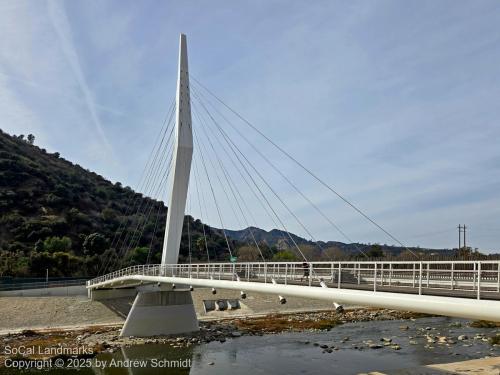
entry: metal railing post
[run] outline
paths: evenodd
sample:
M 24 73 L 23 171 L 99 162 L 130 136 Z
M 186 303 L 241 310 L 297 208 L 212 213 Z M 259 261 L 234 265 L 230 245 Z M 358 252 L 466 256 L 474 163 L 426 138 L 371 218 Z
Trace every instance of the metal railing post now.
M 472 290 L 476 290 L 476 262 L 474 262 L 474 271 L 472 277 L 473 277 L 472 286 Z
M 497 265 L 497 292 L 500 292 L 500 262 L 498 262 Z
M 480 294 L 481 284 L 481 263 L 479 260 L 477 268 L 478 269 L 478 273 L 477 290 L 477 299 L 480 300 L 481 292 Z
M 312 273 L 313 267 L 311 262 L 309 265 L 309 286 L 313 285 L 312 284 Z
M 451 273 L 450 277 L 451 281 L 451 290 L 455 289 L 454 288 L 454 267 L 455 263 L 453 261 L 451 264 Z
M 413 263 L 412 268 L 413 268 L 412 271 L 412 287 L 415 288 L 416 271 L 415 263 Z
M 422 281 L 423 269 L 423 265 L 421 261 L 419 264 L 419 295 L 422 295 Z
M 392 284 L 393 270 L 392 263 L 390 263 L 389 268 L 389 286 L 393 285 Z
M 287 285 L 287 279 L 288 269 L 288 265 L 286 262 L 285 267 L 285 277 L 284 284 Z
M 374 268 L 373 285 L 373 291 L 376 292 L 377 282 L 377 263 L 374 263 Z
M 339 271 L 338 278 L 338 288 L 341 288 L 341 273 L 342 269 L 340 261 L 338 264 L 338 273 Z
M 429 288 L 430 271 L 430 264 L 431 263 L 427 262 L 427 265 L 426 270 L 427 268 L 426 275 L 426 287 Z
M 384 270 L 385 266 L 384 263 L 381 263 L 381 268 L 380 266 L 381 274 L 381 286 L 385 285 L 384 284 Z

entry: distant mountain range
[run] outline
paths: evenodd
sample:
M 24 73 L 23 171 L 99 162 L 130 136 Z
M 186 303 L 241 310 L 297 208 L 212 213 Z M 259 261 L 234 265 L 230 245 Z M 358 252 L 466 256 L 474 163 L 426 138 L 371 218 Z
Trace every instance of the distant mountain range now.
M 295 247 L 293 241 L 298 245 L 309 245 L 316 246 L 315 242 L 306 239 L 295 234 L 276 229 L 268 231 L 255 227 L 249 227 L 241 230 L 225 230 L 226 234 L 232 239 L 241 243 L 253 243 L 254 239 L 259 243 L 264 242 L 270 247 L 275 247 L 281 250 Z M 347 254 L 357 254 L 361 251 L 367 253 L 373 248 L 373 244 L 351 243 L 345 243 L 337 241 L 318 241 L 318 243 L 323 249 L 332 248 L 336 248 Z M 399 255 L 408 249 L 400 246 L 393 246 L 382 244 L 376 246 L 384 252 L 393 255 Z M 454 251 L 450 249 L 423 249 L 419 247 L 410 247 L 409 249 L 416 252 L 437 253 L 444 255 L 451 255 Z

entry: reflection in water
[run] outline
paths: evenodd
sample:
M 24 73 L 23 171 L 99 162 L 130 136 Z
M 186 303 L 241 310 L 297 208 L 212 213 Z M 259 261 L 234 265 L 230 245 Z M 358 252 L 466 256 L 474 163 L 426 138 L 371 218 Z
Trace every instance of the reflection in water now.
M 102 375 L 124 375 L 163 374 L 184 375 L 189 374 L 193 358 L 193 352 L 192 348 L 173 348 L 167 345 L 144 344 L 146 345 L 140 345 L 124 347 L 113 353 L 105 353 L 98 355 L 94 362 L 95 366 L 93 368 L 95 374 Z

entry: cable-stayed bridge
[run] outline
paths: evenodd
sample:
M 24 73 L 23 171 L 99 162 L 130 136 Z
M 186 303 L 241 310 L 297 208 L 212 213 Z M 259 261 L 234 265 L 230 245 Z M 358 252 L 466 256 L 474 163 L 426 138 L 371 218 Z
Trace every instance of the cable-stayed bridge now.
M 305 297 L 332 301 L 332 309 L 347 304 L 383 307 L 435 314 L 500 321 L 500 261 L 442 262 L 422 261 L 409 249 L 416 259 L 410 262 L 330 261 L 314 262 L 290 232 L 290 222 L 309 236 L 320 254 L 327 254 L 307 224 L 290 205 L 290 199 L 303 201 L 330 227 L 349 242 L 354 243 L 344 230 L 289 175 L 283 164 L 276 163 L 254 143 L 247 133 L 252 131 L 284 158 L 290 161 L 320 187 L 337 198 L 342 204 L 393 242 L 405 247 L 395 236 L 301 163 L 188 73 L 186 37 L 181 34 L 176 101 L 172 104 L 142 177 L 139 189 L 152 196 L 161 197 L 167 187 L 168 210 L 160 264 L 151 264 L 154 234 L 163 226 L 157 218 L 153 228 L 146 228 L 147 220 L 132 222 L 133 230 L 126 231 L 122 222 L 110 247 L 117 249 L 117 255 L 103 256 L 100 276 L 88 281 L 87 287 L 92 298 L 108 298 L 123 295 L 135 295 L 135 300 L 122 331 L 122 335 L 146 336 L 194 331 L 198 326 L 190 292 L 195 287 L 221 288 L 240 291 L 243 299 L 247 293 L 258 292 L 276 294 L 278 303 L 286 303 L 286 298 Z M 268 262 L 252 230 L 264 217 L 279 230 L 284 240 L 300 258 L 301 262 Z M 228 210 L 240 226 L 249 228 L 248 245 L 254 249 L 260 261 L 237 263 L 233 245 L 224 228 Z M 227 250 L 228 263 L 215 262 L 204 224 L 208 219 L 217 222 Z M 145 265 L 122 268 L 123 261 L 132 248 L 136 247 L 147 229 L 153 231 Z M 184 225 L 186 208 L 188 212 L 197 212 L 202 221 L 202 236 L 193 244 L 189 218 Z M 129 210 L 140 212 L 145 218 L 158 213 L 161 207 L 134 202 Z M 189 249 L 188 263 L 178 264 L 183 226 Z M 195 245 L 206 251 L 206 263 L 192 263 L 192 250 Z M 273 179 L 288 188 L 288 198 L 272 183 Z M 248 152 L 260 157 L 264 164 L 256 167 Z M 247 127 L 243 128 L 234 125 L 231 116 Z M 235 136 L 244 142 L 243 146 L 235 141 Z

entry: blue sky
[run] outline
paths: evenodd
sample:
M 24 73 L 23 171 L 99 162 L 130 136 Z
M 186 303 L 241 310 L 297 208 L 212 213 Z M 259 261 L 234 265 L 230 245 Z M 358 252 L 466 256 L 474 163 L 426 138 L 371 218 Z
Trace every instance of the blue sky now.
M 114 181 L 135 187 L 175 92 L 178 34 L 187 33 L 191 73 L 297 158 L 407 244 L 428 247 L 456 247 L 458 223 L 469 225 L 469 244 L 485 250 L 500 250 L 500 7 L 499 1 L 50 1 L 0 0 L 0 127 L 11 134 L 35 133 L 37 144 Z M 276 161 L 355 241 L 393 243 L 339 202 L 332 195 L 282 161 Z M 318 239 L 344 240 L 320 217 L 285 188 L 279 190 Z M 288 217 L 290 230 L 308 237 L 301 228 Z M 274 225 L 259 214 L 257 225 L 269 229 Z M 238 223 L 228 215 L 225 225 L 235 229 Z M 270 173 L 269 178 L 279 187 L 279 180 Z M 217 227 L 215 217 L 206 219 Z

